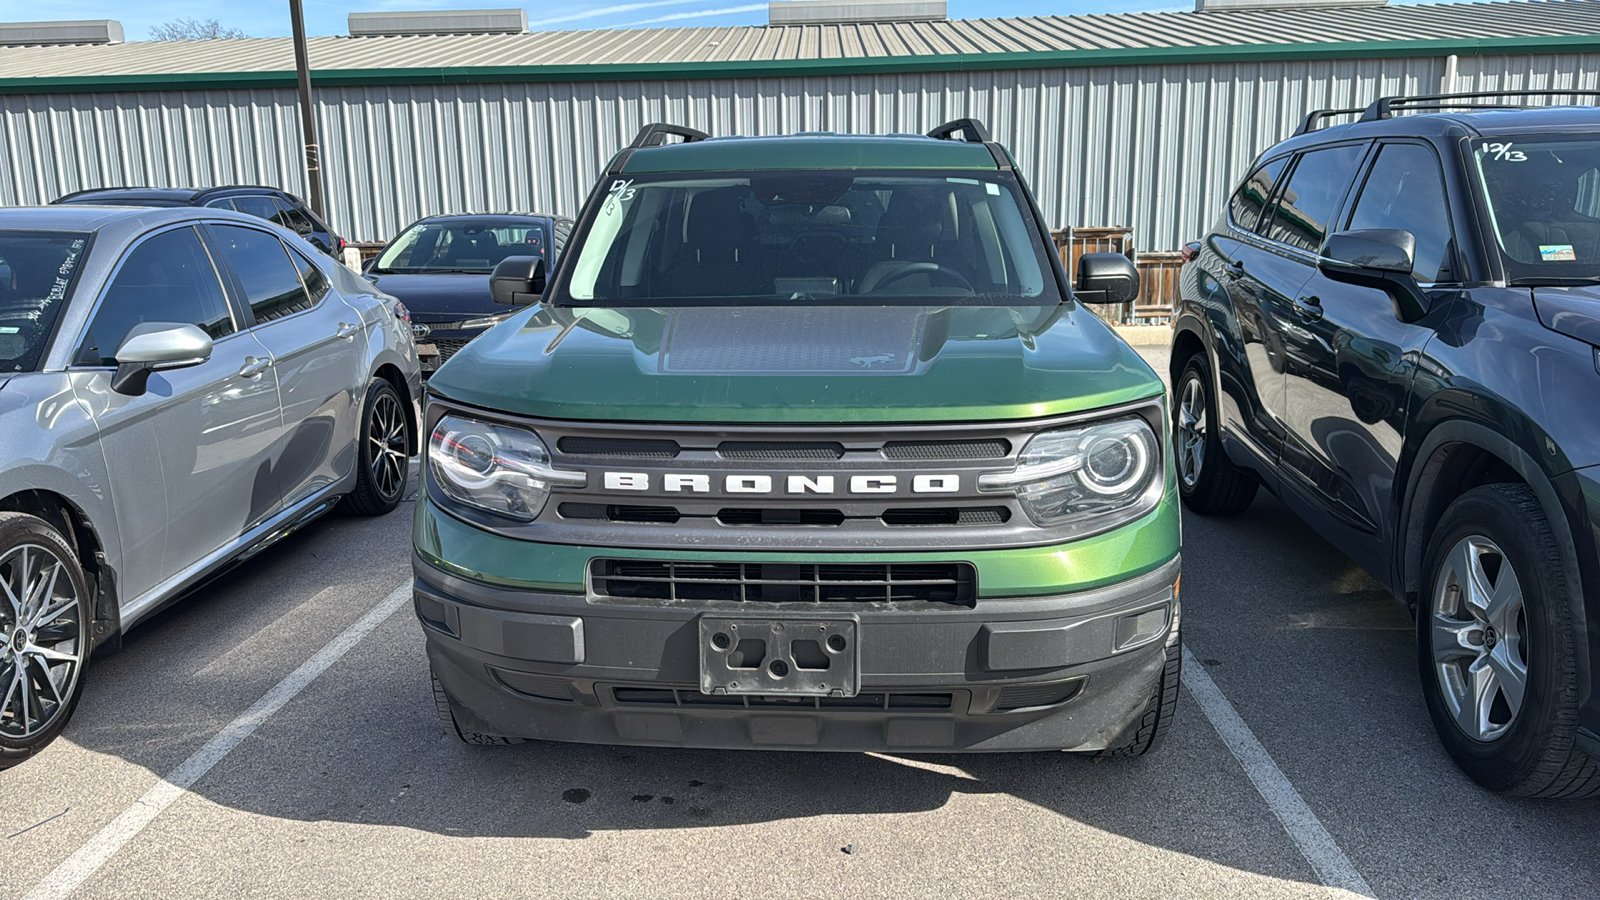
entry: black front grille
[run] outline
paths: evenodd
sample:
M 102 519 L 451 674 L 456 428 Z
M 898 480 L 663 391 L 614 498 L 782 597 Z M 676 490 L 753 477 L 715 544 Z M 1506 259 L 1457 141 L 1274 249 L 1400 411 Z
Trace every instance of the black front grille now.
M 580 436 L 564 436 L 559 439 L 557 448 L 563 454 L 639 458 L 671 459 L 677 457 L 681 449 L 677 441 L 660 439 L 597 438 Z
M 708 695 L 695 690 L 615 686 L 611 690 L 613 700 L 620 705 L 638 705 L 739 708 L 804 711 L 818 709 L 872 711 L 899 710 L 952 710 L 955 696 L 950 693 L 863 693 L 851 698 L 810 696 L 790 697 L 778 695 Z
M 882 450 L 884 457 L 893 460 L 949 460 L 998 459 L 1007 457 L 1010 452 L 1010 443 L 1003 439 L 986 440 L 914 441 L 891 441 L 884 444 Z
M 844 456 L 844 448 L 840 442 L 807 442 L 785 441 L 772 442 L 724 441 L 717 446 L 718 457 L 725 459 L 792 459 L 837 460 Z
M 728 563 L 598 559 L 591 562 L 592 585 L 596 595 L 620 599 L 672 601 L 843 603 L 888 602 L 928 602 L 972 606 L 976 598 L 976 577 L 974 567 L 966 563 L 848 564 L 780 563 Z
M 602 520 L 618 522 L 668 523 L 676 523 L 681 517 L 678 509 L 668 506 L 653 506 L 602 504 L 569 502 L 559 504 L 558 511 L 563 518 Z
M 717 513 L 717 520 L 724 525 L 753 525 L 786 526 L 804 525 L 815 526 L 837 526 L 843 524 L 846 516 L 838 509 L 794 509 L 777 507 L 773 508 L 724 508 Z
M 466 339 L 436 339 L 428 342 L 433 343 L 438 351 L 441 364 L 467 345 L 471 341 Z

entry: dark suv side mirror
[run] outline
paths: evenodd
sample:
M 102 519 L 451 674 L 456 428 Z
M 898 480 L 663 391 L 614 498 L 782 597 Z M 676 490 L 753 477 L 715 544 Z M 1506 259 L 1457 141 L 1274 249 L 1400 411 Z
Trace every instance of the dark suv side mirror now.
M 1140 277 L 1135 264 L 1124 255 L 1115 253 L 1085 253 L 1079 258 L 1073 294 L 1080 302 L 1102 304 L 1119 304 L 1132 301 L 1138 296 Z
M 1326 238 L 1319 254 L 1318 269 L 1325 276 L 1336 281 L 1379 289 L 1388 293 L 1393 301 L 1397 318 L 1406 322 L 1414 322 L 1427 313 L 1428 300 L 1418 287 L 1412 274 L 1415 249 L 1415 237 L 1411 232 L 1397 229 L 1363 229 L 1333 233 Z
M 546 279 L 544 258 L 531 256 L 513 256 L 505 259 L 495 266 L 490 277 L 490 288 L 492 297 L 495 303 L 516 306 L 529 305 L 539 300 L 545 288 Z

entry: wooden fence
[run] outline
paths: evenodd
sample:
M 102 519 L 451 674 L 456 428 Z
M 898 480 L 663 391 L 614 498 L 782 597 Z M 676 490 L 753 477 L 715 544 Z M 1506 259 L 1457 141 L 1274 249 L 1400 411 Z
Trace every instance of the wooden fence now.
M 1140 293 L 1132 303 L 1116 305 L 1088 304 L 1094 312 L 1113 324 L 1163 324 L 1169 321 L 1178 295 L 1178 274 L 1183 262 L 1181 251 L 1137 252 L 1132 229 L 1125 227 L 1083 227 L 1053 230 L 1051 235 L 1069 278 L 1075 276 L 1078 260 L 1084 253 L 1093 252 L 1121 253 L 1134 261 L 1140 275 Z

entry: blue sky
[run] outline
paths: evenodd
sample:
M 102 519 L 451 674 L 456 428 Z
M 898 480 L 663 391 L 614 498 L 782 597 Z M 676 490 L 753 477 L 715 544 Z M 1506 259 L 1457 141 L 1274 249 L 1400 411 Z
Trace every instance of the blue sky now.
M 213 19 L 257 37 L 287 36 L 290 30 L 287 0 L 251 0 L 220 5 L 214 0 L 145 0 L 130 10 L 127 0 L 41 0 L 25 3 L 15 0 L 0 1 L 0 21 L 109 18 L 122 22 L 128 40 L 146 40 L 152 26 L 177 18 Z M 766 23 L 766 3 L 753 0 L 565 0 L 559 3 L 527 4 L 530 29 L 573 29 L 634 26 L 757 25 Z M 1194 4 L 1166 0 L 1054 0 L 949 0 L 949 14 L 955 18 L 1192 9 Z M 506 8 L 515 4 L 502 0 L 312 0 L 304 0 L 308 31 L 314 35 L 346 35 L 346 15 L 353 11 L 379 11 L 399 9 Z

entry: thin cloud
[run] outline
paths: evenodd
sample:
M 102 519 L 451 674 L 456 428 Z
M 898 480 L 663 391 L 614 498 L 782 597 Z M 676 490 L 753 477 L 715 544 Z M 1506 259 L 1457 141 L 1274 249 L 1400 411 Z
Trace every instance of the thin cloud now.
M 529 24 L 533 28 L 647 9 L 701 2 L 701 0 L 647 0 L 647 2 L 637 2 L 618 4 L 541 20 Z
M 739 6 L 672 14 L 628 23 L 619 27 L 630 27 L 690 19 L 768 10 L 768 3 L 757 3 Z

